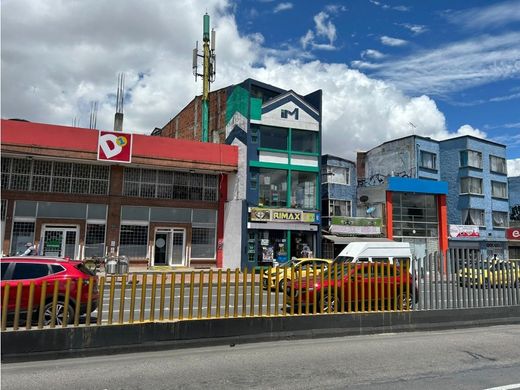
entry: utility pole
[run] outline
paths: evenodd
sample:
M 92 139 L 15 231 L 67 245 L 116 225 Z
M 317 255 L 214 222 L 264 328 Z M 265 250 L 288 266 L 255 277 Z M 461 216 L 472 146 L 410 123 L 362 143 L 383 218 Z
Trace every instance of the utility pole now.
M 203 78 L 202 111 L 202 142 L 209 142 L 209 97 L 210 83 L 214 81 L 215 79 L 216 68 L 215 63 L 216 58 L 215 53 L 215 31 L 211 29 L 211 41 L 210 38 L 210 16 L 206 13 L 203 18 L 203 55 L 198 54 L 198 42 L 196 43 L 196 47 L 193 51 L 193 72 L 196 81 L 198 76 Z M 198 73 L 198 59 L 199 57 L 203 58 L 203 74 Z

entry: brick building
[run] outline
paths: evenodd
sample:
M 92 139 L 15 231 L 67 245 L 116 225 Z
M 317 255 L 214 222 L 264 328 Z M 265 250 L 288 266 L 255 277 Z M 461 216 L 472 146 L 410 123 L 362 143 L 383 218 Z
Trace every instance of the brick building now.
M 82 259 L 111 253 L 129 256 L 130 266 L 138 264 L 172 266 L 223 266 L 222 242 L 224 227 L 224 212 L 228 175 L 237 173 L 237 147 L 122 133 L 116 133 L 130 139 L 131 163 L 99 160 L 100 131 L 95 130 L 9 120 L 2 120 L 2 182 L 2 253 L 7 254 L 18 254 L 27 242 L 35 242 L 40 254 Z

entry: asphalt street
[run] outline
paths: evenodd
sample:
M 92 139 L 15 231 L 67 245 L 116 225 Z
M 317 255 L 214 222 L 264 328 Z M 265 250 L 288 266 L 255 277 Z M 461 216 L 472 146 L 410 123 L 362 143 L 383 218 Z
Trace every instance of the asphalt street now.
M 487 389 L 499 387 L 504 390 L 520 388 L 520 326 L 514 325 L 441 331 L 375 335 L 274 342 L 186 349 L 119 355 L 37 362 L 3 364 L 1 383 L 3 390 L 73 389 L 291 389 Z

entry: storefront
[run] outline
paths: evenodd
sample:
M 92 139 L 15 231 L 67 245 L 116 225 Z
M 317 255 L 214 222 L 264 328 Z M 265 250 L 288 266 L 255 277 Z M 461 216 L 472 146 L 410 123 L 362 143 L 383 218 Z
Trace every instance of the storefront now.
M 508 259 L 516 261 L 520 263 L 520 227 L 513 227 L 506 230 L 506 237 L 508 240 Z
M 285 263 L 294 257 L 313 257 L 317 252 L 319 226 L 320 222 L 320 213 L 294 209 L 279 209 L 251 208 L 249 212 L 248 227 L 248 261 L 255 265 L 266 266 Z
M 129 148 L 127 156 L 117 156 L 111 148 L 116 143 L 101 146 L 102 137 L 110 132 L 15 121 L 2 121 L 2 252 L 12 255 L 23 253 L 27 243 L 34 243 L 40 255 L 81 259 L 107 255 L 126 255 L 132 264 L 151 266 L 222 266 L 222 249 L 217 242 L 222 242 L 227 175 L 236 171 L 237 161 L 236 147 L 120 133 L 114 133 L 116 138 L 122 135 Z M 106 152 L 103 157 L 112 156 L 117 160 L 100 158 L 101 151 Z

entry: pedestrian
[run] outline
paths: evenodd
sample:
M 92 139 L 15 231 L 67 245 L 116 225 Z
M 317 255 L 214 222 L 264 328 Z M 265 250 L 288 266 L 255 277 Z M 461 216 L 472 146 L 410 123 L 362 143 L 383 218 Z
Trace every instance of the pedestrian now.
M 36 255 L 36 247 L 30 242 L 29 242 L 25 244 L 26 249 L 25 252 L 22 253 L 21 256 L 32 256 Z

